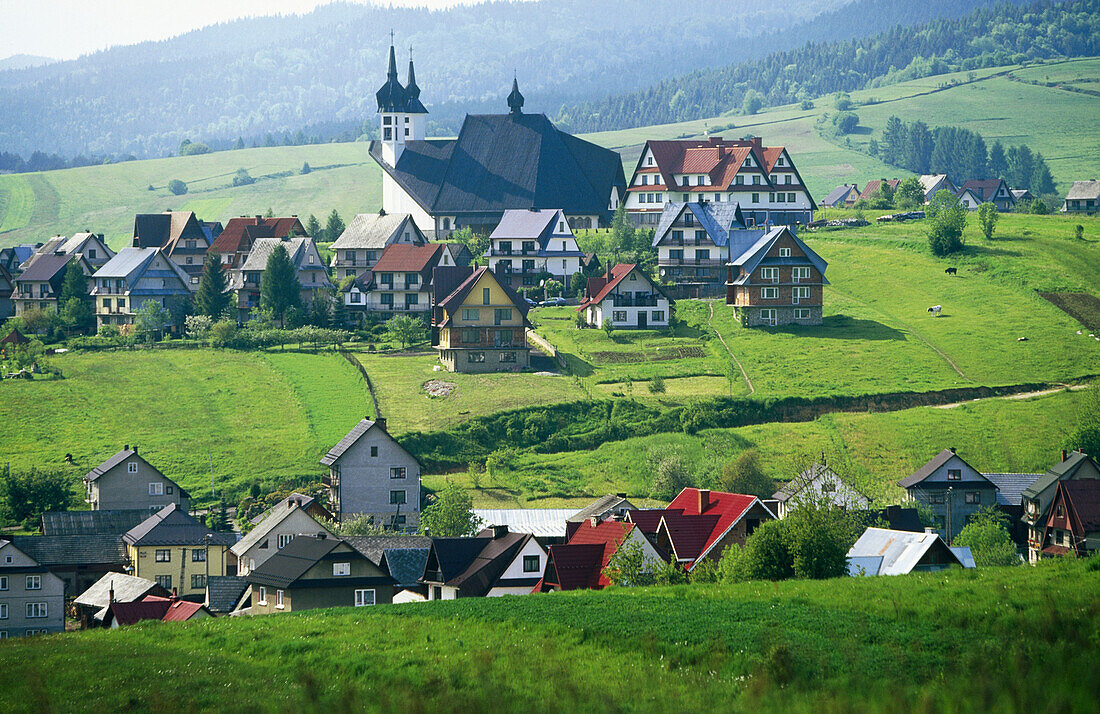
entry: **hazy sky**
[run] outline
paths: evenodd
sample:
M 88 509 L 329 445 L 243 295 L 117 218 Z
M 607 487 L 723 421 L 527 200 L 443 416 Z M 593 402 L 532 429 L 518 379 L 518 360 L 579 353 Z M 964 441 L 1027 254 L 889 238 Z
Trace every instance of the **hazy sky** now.
M 0 0 L 0 59 L 17 54 L 39 55 L 59 59 L 69 59 L 111 46 L 163 39 L 215 23 L 249 16 L 304 13 L 334 0 Z M 475 0 L 349 0 L 363 4 L 444 7 Z

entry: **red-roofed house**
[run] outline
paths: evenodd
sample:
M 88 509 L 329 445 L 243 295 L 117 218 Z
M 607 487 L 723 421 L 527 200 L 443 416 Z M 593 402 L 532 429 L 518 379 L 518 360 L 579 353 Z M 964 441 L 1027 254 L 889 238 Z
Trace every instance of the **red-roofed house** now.
M 551 545 L 544 576 L 535 587 L 533 592 L 545 592 L 580 589 L 602 589 L 609 585 L 610 581 L 603 571 L 615 553 L 626 543 L 635 543 L 643 550 L 645 560 L 655 566 L 663 564 L 665 560 L 636 524 L 612 519 L 600 521 L 594 517 L 579 524 L 566 545 Z
M 442 243 L 420 244 L 394 243 L 385 247 L 370 273 L 370 283 L 365 293 L 360 290 L 366 278 L 351 283 L 344 295 L 345 305 L 351 310 L 361 310 L 391 315 L 395 313 L 426 312 L 431 309 L 432 273 L 447 253 Z
M 901 181 L 900 179 L 882 179 L 869 180 L 860 194 L 858 200 L 870 200 L 874 195 L 882 190 L 884 184 L 888 186 L 892 191 L 896 190 Z
M 114 629 L 127 625 L 131 625 L 144 620 L 181 621 L 211 617 L 211 613 L 203 604 L 179 599 L 175 597 L 167 598 L 152 595 L 148 595 L 141 600 L 130 602 L 112 602 L 108 607 L 104 619 L 104 626 Z
M 1050 509 L 1042 542 L 1042 557 L 1072 554 L 1078 557 L 1089 557 L 1100 548 L 1100 479 L 1082 479 L 1060 481 Z
M 764 147 L 759 137 L 739 140 L 725 140 L 720 137 L 693 140 L 647 141 L 628 185 L 625 206 L 637 225 L 656 226 L 667 202 L 735 202 L 740 205 L 747 225 L 788 225 L 810 222 L 816 206 L 784 146 Z
M 975 179 L 965 181 L 960 188 L 968 190 L 982 202 L 989 202 L 994 204 L 998 211 L 1004 212 L 1012 210 L 1016 205 L 1016 199 L 1005 181 L 999 178 L 979 180 Z
M 665 292 L 634 264 L 618 264 L 611 268 L 603 275 L 588 279 L 584 299 L 576 311 L 584 313 L 587 324 L 593 327 L 601 328 L 605 320 L 610 320 L 615 329 L 634 329 L 665 328 L 669 326 L 671 300 Z
M 244 216 L 230 219 L 210 247 L 210 251 L 219 254 L 223 265 L 228 269 L 239 269 L 246 259 L 255 240 L 259 238 L 284 238 L 292 235 L 303 236 L 307 233 L 299 218 L 295 215 L 288 217 L 275 217 L 267 218 L 260 216 L 250 217 Z
M 717 561 L 726 547 L 732 544 L 743 544 L 745 540 L 762 522 L 775 519 L 775 515 L 755 496 L 729 493 L 686 487 L 669 505 L 657 531 L 656 546 L 674 557 L 676 562 L 689 571 L 705 560 Z

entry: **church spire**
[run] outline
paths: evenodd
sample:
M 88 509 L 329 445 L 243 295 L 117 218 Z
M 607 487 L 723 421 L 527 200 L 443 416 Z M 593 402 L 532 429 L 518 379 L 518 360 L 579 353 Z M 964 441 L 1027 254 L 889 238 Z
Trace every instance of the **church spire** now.
M 399 81 L 397 72 L 395 50 L 393 43 L 393 34 L 391 30 L 391 44 L 389 50 L 387 80 L 376 93 L 376 97 L 379 113 L 388 112 L 404 112 L 406 107 L 406 91 Z
M 514 75 L 513 83 L 511 92 L 508 96 L 507 100 L 510 112 L 514 116 L 522 115 L 522 109 L 524 102 L 524 97 L 520 92 L 518 86 L 518 78 Z
M 424 114 L 429 113 L 419 99 L 421 90 L 416 83 L 414 66 L 412 56 L 412 49 L 411 45 L 409 49 L 410 55 L 408 73 L 408 82 L 405 90 L 407 99 L 406 104 L 406 112 L 412 114 Z

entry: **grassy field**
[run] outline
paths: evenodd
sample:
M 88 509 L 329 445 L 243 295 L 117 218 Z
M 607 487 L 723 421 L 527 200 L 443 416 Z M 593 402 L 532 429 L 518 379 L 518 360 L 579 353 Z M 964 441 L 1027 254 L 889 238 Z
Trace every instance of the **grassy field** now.
M 851 93 L 863 129 L 850 137 L 852 145 L 820 136 L 813 127 L 821 114 L 834 111 L 830 98 L 818 98 L 810 111 L 790 104 L 751 116 L 736 115 L 587 135 L 592 141 L 620 151 L 629 174 L 645 140 L 701 136 L 708 132 L 728 136 L 759 135 L 767 145 L 786 145 L 814 196 L 820 198 L 840 183 L 907 174 L 857 150 L 879 134 L 891 114 L 936 125 L 962 126 L 981 132 L 988 144 L 997 139 L 1007 144 L 1025 143 L 1045 156 L 1061 192 L 1074 180 L 1100 175 L 1100 154 L 1086 149 L 1100 139 L 1100 128 L 1094 120 L 1096 96 L 1062 89 L 1059 85 L 1089 89 L 1100 76 L 1100 59 L 1093 58 L 1018 67 L 993 68 L 938 76 Z M 366 142 L 308 146 L 259 148 L 40 173 L 0 175 L 0 247 L 88 229 L 105 233 L 114 247 L 121 246 L 132 234 L 134 213 L 174 209 L 195 210 L 203 220 L 221 220 L 273 210 L 278 214 L 315 214 L 322 220 L 335 207 L 347 222 L 355 213 L 377 211 L 381 201 L 381 171 L 368 156 Z M 165 187 L 175 177 L 188 183 L 189 194 L 174 197 Z M 232 177 L 242 167 L 257 181 L 249 186 L 232 187 Z M 304 162 L 311 164 L 311 174 L 298 174 Z
M 896 502 L 903 494 L 896 484 L 945 447 L 954 446 L 973 467 L 986 472 L 1043 473 L 1059 459 L 1058 449 L 1073 428 L 1087 395 L 1081 391 L 1063 391 L 1024 399 L 1000 398 L 970 402 L 949 408 L 923 407 L 885 413 L 832 413 L 810 422 L 762 424 L 731 429 L 709 429 L 696 434 L 668 433 L 604 443 L 594 450 L 549 454 L 520 454 L 507 472 L 499 476 L 483 476 L 477 489 L 468 473 L 427 476 L 425 485 L 436 490 L 451 480 L 470 489 L 477 507 L 580 507 L 607 493 L 627 492 L 633 501 L 649 497 L 653 471 L 650 456 L 670 452 L 678 454 L 700 486 L 717 486 L 722 466 L 750 448 L 758 451 L 764 472 L 782 483 L 823 457 L 845 480 L 883 504 Z
M 146 622 L 117 631 L 102 630 L 0 642 L 0 707 L 9 712 L 201 710 L 343 712 L 368 710 L 455 711 L 834 711 L 1087 712 L 1095 709 L 1100 683 L 1093 670 L 1100 633 L 1100 575 L 1093 561 L 1045 562 L 1038 567 L 994 568 L 908 576 L 714 586 L 706 584 L 499 598 L 474 598 L 426 604 L 348 608 L 252 618 L 220 618 L 191 623 Z
M 272 489 L 284 482 L 315 478 L 323 472 L 317 460 L 371 409 L 368 392 L 359 373 L 337 355 L 284 353 L 267 355 L 207 350 L 159 350 L 60 355 L 52 362 L 64 372 L 65 379 L 53 381 L 6 381 L 0 384 L 0 423 L 7 425 L 0 440 L 0 460 L 17 470 L 34 467 L 70 471 L 76 479 L 128 444 L 136 444 L 148 460 L 203 501 L 209 498 L 211 456 L 219 489 L 238 496 L 254 480 Z M 65 454 L 72 453 L 75 467 L 64 464 Z

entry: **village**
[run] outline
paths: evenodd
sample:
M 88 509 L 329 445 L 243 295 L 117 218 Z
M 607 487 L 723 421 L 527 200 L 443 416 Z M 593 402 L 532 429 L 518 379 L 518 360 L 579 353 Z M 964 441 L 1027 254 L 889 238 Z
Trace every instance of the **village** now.
M 382 325 L 409 342 L 428 341 L 443 372 L 471 373 L 567 370 L 569 364 L 532 322 L 533 310 L 568 306 L 578 327 L 605 331 L 670 331 L 680 304 L 702 300 L 748 329 L 823 325 L 827 262 L 800 237 L 828 224 L 816 211 L 886 204 L 911 210 L 893 220 L 933 221 L 938 216 L 1015 211 L 1036 198 L 998 178 L 975 176 L 956 187 L 944 174 L 843 185 L 815 203 L 787 149 L 754 137 L 646 141 L 628 181 L 618 153 L 570 135 L 541 114 L 528 114 L 516 79 L 503 114 L 468 115 L 456 140 L 430 140 L 412 60 L 402 84 L 392 45 L 384 83 L 376 94 L 379 135 L 369 154 L 382 170 L 382 208 L 357 215 L 322 247 L 297 216 L 241 216 L 221 225 L 184 210 L 135 216 L 132 243 L 116 252 L 93 230 L 0 250 L 0 318 L 12 318 L 0 344 L 14 378 L 36 378 L 44 352 L 61 353 L 67 339 L 87 331 L 105 339 L 169 339 L 226 325 L 223 336 L 259 323 L 268 331 L 317 328 L 311 339 L 339 343 L 358 328 Z M 181 483 L 130 443 L 83 476 L 85 510 L 48 511 L 29 526 L 41 534 L 0 535 L 0 639 L 85 628 L 117 628 L 145 620 L 173 621 L 589 589 L 718 580 L 722 572 L 769 579 L 785 569 L 805 577 L 894 575 L 1092 555 L 1100 546 L 1100 465 L 1084 451 L 1051 450 L 1046 473 L 983 473 L 966 462 L 964 449 L 944 448 L 913 474 L 897 474 L 898 502 L 870 498 L 837 475 L 823 459 L 788 477 L 776 492 L 737 493 L 687 485 L 662 506 L 634 504 L 625 493 L 609 494 L 582 508 L 477 509 L 453 489 L 430 493 L 421 483 L 423 464 L 388 432 L 386 418 L 360 420 L 319 462 L 327 471 L 322 492 L 291 493 L 258 514 L 199 509 Z M 581 250 L 576 233 L 618 227 L 646 243 L 626 260 Z M 1079 180 L 1065 198 L 1062 212 L 1090 214 L 1100 211 L 1100 183 Z M 784 549 L 821 549 L 815 566 L 795 565 L 754 533 L 792 539 Z M 811 530 L 811 542 L 795 540 L 795 522 Z

